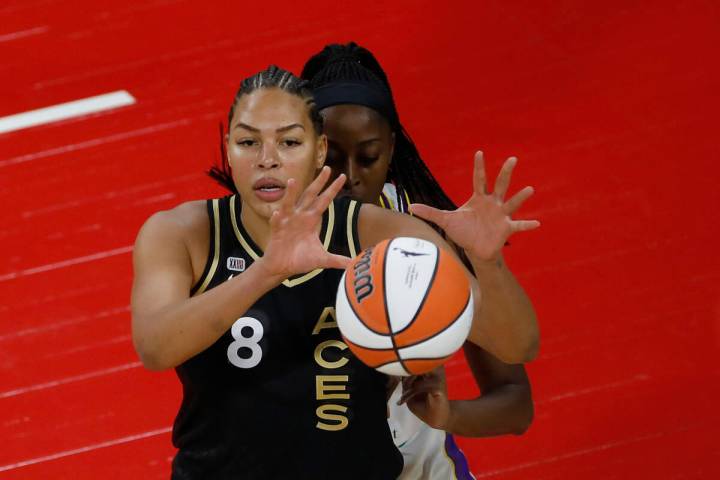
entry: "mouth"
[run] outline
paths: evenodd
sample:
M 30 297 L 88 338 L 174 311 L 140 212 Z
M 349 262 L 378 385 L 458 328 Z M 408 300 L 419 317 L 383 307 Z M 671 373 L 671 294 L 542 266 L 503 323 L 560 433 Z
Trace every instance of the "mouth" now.
M 284 196 L 285 185 L 282 181 L 269 177 L 265 177 L 256 181 L 253 185 L 253 189 L 257 197 L 261 200 L 267 202 L 274 202 L 279 200 Z
M 285 188 L 284 183 L 276 179 L 267 177 L 268 178 L 262 178 L 256 181 L 253 185 L 253 189 L 257 191 L 273 192 L 274 191 L 284 190 Z

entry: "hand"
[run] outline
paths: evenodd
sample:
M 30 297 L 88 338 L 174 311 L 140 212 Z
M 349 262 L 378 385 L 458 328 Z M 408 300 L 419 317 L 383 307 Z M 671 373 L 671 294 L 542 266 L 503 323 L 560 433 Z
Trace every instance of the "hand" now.
M 330 167 L 323 167 L 319 175 L 301 194 L 295 179 L 288 179 L 285 195 L 281 201 L 279 209 L 274 211 L 270 219 L 271 235 L 263 257 L 264 263 L 270 274 L 285 279 L 295 274 L 308 272 L 318 268 L 346 268 L 352 260 L 348 257 L 327 252 L 320 241 L 318 233 L 323 214 L 345 182 L 345 175 L 340 175 L 323 193 L 319 192 L 330 176 Z
M 445 211 L 421 204 L 411 204 L 411 211 L 414 215 L 434 223 L 444 230 L 450 239 L 470 256 L 481 260 L 490 261 L 497 259 L 503 246 L 511 235 L 517 232 L 535 229 L 541 225 L 537 220 L 514 220 L 510 217 L 535 191 L 529 186 L 522 189 L 507 201 L 504 200 L 510 183 L 512 171 L 518 160 L 514 157 L 508 158 L 502 166 L 495 183 L 495 190 L 492 194 L 487 192 L 483 153 L 479 150 L 475 156 L 473 183 L 474 191 L 469 200 L 455 211 Z
M 403 378 L 403 391 L 398 404 L 406 403 L 409 409 L 419 418 L 431 427 L 437 429 L 446 430 L 450 417 L 450 402 L 447 395 L 447 390 L 444 372 L 442 367 L 422 375 Z

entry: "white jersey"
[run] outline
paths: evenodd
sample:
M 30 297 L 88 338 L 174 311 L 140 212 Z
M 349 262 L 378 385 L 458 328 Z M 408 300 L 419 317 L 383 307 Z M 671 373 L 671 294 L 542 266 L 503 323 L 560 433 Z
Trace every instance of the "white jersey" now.
M 469 480 L 474 478 L 471 473 L 465 456 L 457 446 L 452 435 L 441 430 L 433 429 L 414 415 L 405 404 L 396 405 L 401 396 L 402 387 L 399 383 L 389 401 L 389 415 L 388 422 L 394 442 L 403 456 L 404 466 L 398 480 Z
M 389 401 L 389 415 L 388 422 L 395 444 L 402 454 L 404 461 L 404 468 L 398 480 L 469 480 L 474 479 L 470 471 L 465 456 L 455 443 L 453 436 L 441 430 L 433 429 L 413 414 L 405 404 L 396 405 L 401 396 L 402 387 L 399 383 Z M 410 201 L 406 192 L 390 183 L 386 183 L 378 203 L 385 208 L 407 213 Z

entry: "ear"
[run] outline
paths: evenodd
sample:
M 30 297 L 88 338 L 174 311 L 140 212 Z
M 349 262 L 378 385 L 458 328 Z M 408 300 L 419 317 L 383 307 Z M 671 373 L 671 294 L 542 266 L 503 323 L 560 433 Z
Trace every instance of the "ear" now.
M 225 143 L 224 147 L 225 159 L 223 159 L 227 164 L 230 169 L 232 169 L 232 166 L 230 160 L 229 152 L 230 146 L 229 141 L 230 143 L 229 134 L 225 132 L 224 137 L 224 141 Z
M 327 154 L 328 146 L 327 137 L 325 134 L 321 134 L 318 138 L 316 149 L 316 167 L 318 170 L 322 168 L 325 162 Z

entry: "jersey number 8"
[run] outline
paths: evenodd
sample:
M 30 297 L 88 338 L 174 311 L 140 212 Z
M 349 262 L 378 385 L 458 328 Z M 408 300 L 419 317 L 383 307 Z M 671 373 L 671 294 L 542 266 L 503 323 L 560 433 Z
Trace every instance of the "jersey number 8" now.
M 264 333 L 264 329 L 262 323 L 257 319 L 250 317 L 242 317 L 235 322 L 231 328 L 231 334 L 235 340 L 228 346 L 227 353 L 229 361 L 236 367 L 246 369 L 252 368 L 256 366 L 260 363 L 262 356 L 262 350 L 259 343 Z M 245 349 L 251 352 L 250 356 L 240 357 L 240 349 Z M 248 336 L 243 335 L 243 331 L 248 332 L 249 329 L 252 333 Z

